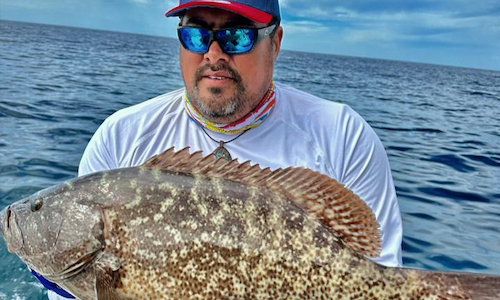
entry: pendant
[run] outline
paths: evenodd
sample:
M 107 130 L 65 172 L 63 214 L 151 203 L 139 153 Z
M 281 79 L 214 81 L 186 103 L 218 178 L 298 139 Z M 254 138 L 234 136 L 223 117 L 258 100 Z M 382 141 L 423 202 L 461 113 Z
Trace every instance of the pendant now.
M 232 158 L 229 152 L 225 147 L 224 149 L 224 142 L 222 141 L 220 141 L 220 143 L 219 147 L 215 149 L 213 153 L 217 159 L 222 158 L 229 162 L 230 160 L 231 162 Z

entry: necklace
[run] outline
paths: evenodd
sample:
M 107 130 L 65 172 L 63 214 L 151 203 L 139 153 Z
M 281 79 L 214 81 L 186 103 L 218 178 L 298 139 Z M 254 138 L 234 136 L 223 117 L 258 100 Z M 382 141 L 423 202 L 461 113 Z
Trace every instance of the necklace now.
M 208 120 L 194 107 L 189 98 L 186 89 L 184 97 L 184 103 L 185 109 L 191 119 L 201 126 L 212 131 L 227 134 L 235 134 L 243 132 L 246 130 L 257 127 L 264 122 L 264 121 L 270 114 L 276 103 L 275 86 L 273 81 L 266 94 L 258 105 L 254 109 L 241 119 L 235 122 L 227 124 L 219 124 L 211 122 Z
M 241 136 L 250 129 L 247 129 L 242 132 L 234 138 L 226 142 L 222 141 L 223 140 L 218 141 L 211 137 L 206 131 L 203 126 L 200 126 L 205 134 L 212 140 L 217 143 L 219 143 L 219 147 L 216 148 L 212 153 L 216 158 L 217 159 L 222 158 L 229 162 L 230 160 L 231 162 L 232 158 L 229 152 L 224 146 L 224 145 L 229 143 L 235 140 Z
M 219 124 L 211 122 L 208 120 L 194 107 L 189 98 L 186 89 L 184 97 L 185 110 L 190 118 L 201 127 L 203 131 L 210 139 L 219 144 L 219 146 L 212 152 L 216 158 L 223 158 L 227 161 L 233 160 L 229 152 L 229 151 L 223 146 L 237 139 L 247 131 L 258 126 L 263 123 L 265 119 L 269 116 L 276 103 L 275 85 L 273 80 L 268 90 L 259 104 L 254 109 L 241 119 L 235 122 L 227 124 Z M 226 134 L 238 134 L 236 137 L 226 142 L 216 140 L 209 135 L 205 128 L 215 132 Z

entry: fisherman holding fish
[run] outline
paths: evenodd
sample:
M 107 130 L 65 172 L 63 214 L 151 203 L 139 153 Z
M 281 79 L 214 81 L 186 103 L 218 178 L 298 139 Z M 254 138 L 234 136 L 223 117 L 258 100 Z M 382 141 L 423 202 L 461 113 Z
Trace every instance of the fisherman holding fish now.
M 115 113 L 101 125 L 87 146 L 79 168 L 79 177 L 22 199 L 0 211 L 0 232 L 10 252 L 17 254 L 49 290 L 49 299 L 114 300 L 220 300 L 224 299 L 283 300 L 496 300 L 500 299 L 500 276 L 416 270 L 401 268 L 401 219 L 387 158 L 383 146 L 370 126 L 348 106 L 325 100 L 273 81 L 273 71 L 283 37 L 277 0 L 181 0 L 180 5 L 165 14 L 179 17 L 180 61 L 185 87 Z
M 181 0 L 179 5 L 166 13 L 167 17 L 180 17 L 178 32 L 180 43 L 180 64 L 185 88 L 171 92 L 117 112 L 104 121 L 87 146 L 79 167 L 79 175 L 105 170 L 140 165 L 155 155 L 171 147 L 179 150 L 189 146 L 191 152 L 197 151 L 243 162 L 248 160 L 255 164 L 273 169 L 295 166 L 309 168 L 336 179 L 359 195 L 374 211 L 380 224 L 383 235 L 382 254 L 376 261 L 384 265 L 397 266 L 402 265 L 401 256 L 402 224 L 391 172 L 384 147 L 370 126 L 348 106 L 319 98 L 273 80 L 274 65 L 280 52 L 283 35 L 278 0 L 193 1 Z
M 166 17 L 179 17 L 178 35 L 180 42 L 180 64 L 185 88 L 165 94 L 117 112 L 105 120 L 94 135 L 86 148 L 79 167 L 79 176 L 101 171 L 142 165 L 152 157 L 172 147 L 178 150 L 188 147 L 191 153 L 201 151 L 204 156 L 210 155 L 227 160 L 249 161 L 271 170 L 290 167 L 303 167 L 326 175 L 340 182 L 364 200 L 374 213 L 382 234 L 380 256 L 373 260 L 379 264 L 392 267 L 401 266 L 402 222 L 387 156 L 383 146 L 374 131 L 359 115 L 346 105 L 322 99 L 273 80 L 274 65 L 280 52 L 283 34 L 278 0 L 180 0 L 180 4 L 166 13 Z M 67 299 L 49 290 L 49 299 Z

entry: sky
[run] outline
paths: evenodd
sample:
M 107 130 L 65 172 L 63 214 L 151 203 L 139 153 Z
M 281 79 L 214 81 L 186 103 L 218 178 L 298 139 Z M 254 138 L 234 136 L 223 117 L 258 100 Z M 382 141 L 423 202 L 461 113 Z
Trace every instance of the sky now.
M 289 50 L 426 63 L 495 70 L 500 71 L 500 0 L 315 0 L 280 0 L 280 4 L 284 31 L 283 49 Z M 163 13 L 179 4 L 176 0 L 0 0 L 0 19 L 136 33 L 176 38 L 177 18 L 165 18 Z

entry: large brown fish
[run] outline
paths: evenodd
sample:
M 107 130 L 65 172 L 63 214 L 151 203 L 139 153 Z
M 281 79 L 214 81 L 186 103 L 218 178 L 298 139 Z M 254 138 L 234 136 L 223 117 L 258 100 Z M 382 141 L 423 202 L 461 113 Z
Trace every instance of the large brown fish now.
M 32 269 L 83 300 L 150 299 L 345 299 L 384 300 L 394 299 L 487 300 L 500 299 L 500 277 L 483 275 L 429 272 L 380 266 L 365 257 L 378 255 L 381 245 L 378 224 L 372 212 L 363 201 L 336 181 L 310 170 L 297 168 L 273 171 L 255 166 L 202 157 L 200 153 L 190 155 L 186 149 L 176 153 L 171 149 L 139 167 L 121 169 L 91 174 L 39 192 L 4 209 L 0 215 L 0 227 L 10 251 L 16 254 Z

